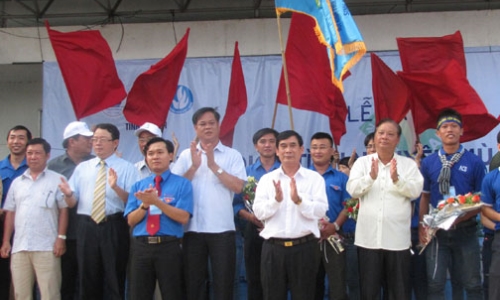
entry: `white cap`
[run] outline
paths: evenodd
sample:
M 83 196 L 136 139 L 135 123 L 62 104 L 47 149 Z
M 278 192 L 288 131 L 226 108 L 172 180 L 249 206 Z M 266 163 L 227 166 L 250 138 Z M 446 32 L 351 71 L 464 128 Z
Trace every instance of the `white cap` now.
M 86 136 L 88 137 L 93 136 L 93 133 L 89 128 L 85 122 L 75 121 L 70 123 L 69 123 L 65 129 L 63 134 L 63 138 L 64 140 L 73 136 L 78 135 Z
M 143 131 L 147 131 L 154 135 L 158 137 L 162 137 L 162 133 L 159 127 L 156 125 L 152 123 L 148 122 L 145 122 L 140 128 L 135 131 L 135 134 L 138 138 Z

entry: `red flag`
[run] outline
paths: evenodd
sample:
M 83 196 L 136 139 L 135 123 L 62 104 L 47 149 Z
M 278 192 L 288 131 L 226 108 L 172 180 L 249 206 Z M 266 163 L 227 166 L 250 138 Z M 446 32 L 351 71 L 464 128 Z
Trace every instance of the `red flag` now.
M 455 60 L 463 69 L 463 73 L 466 74 L 466 63 L 462 37 L 459 30 L 453 34 L 440 37 L 403 38 L 397 38 L 397 42 L 403 70 L 405 72 L 424 71 L 428 72 L 441 70 L 447 66 L 450 60 Z
M 189 27 L 181 40 L 167 56 L 154 65 L 147 71 L 141 74 L 135 81 L 128 95 L 126 105 L 123 112 L 127 120 L 132 123 L 138 125 L 148 122 L 158 125 L 160 128 L 165 125 L 169 110 L 177 89 L 179 78 L 186 58 L 188 47 Z
M 234 129 L 239 118 L 246 111 L 247 105 L 247 94 L 238 46 L 238 41 L 235 44 L 231 76 L 228 98 L 228 101 L 225 114 L 220 129 L 220 139 L 223 144 L 227 146 L 232 147 L 234 133 Z
M 427 129 L 432 128 L 436 128 L 438 114 L 445 108 L 452 108 L 458 111 L 462 116 L 463 126 L 464 132 L 460 142 L 470 141 L 481 137 L 487 134 L 498 125 L 499 120 L 489 113 L 481 99 L 462 72 L 463 68 L 460 63 L 451 59 L 444 69 L 439 72 L 398 72 L 398 74 L 406 83 L 413 95 L 411 102 L 411 108 L 417 134 L 421 133 Z
M 307 110 L 317 112 L 325 115 L 329 117 L 330 129 L 336 145 L 340 144 L 340 139 L 346 133 L 345 121 L 347 114 L 347 108 L 342 94 L 338 87 L 332 84 L 331 79 L 331 71 L 329 65 L 329 59 L 325 50 L 325 46 L 319 43 L 313 29 L 315 25 L 314 19 L 306 15 L 298 13 L 293 13 L 288 38 L 286 52 L 286 57 L 292 106 L 297 109 Z M 277 97 L 277 103 L 286 105 L 288 104 L 283 73 L 282 71 Z
M 409 92 L 404 82 L 375 54 L 371 52 L 372 82 L 372 88 L 374 100 L 376 123 L 385 118 L 390 118 L 398 123 L 402 121 L 410 109 L 410 105 L 408 100 Z
M 64 33 L 50 29 L 49 23 L 46 20 L 45 25 L 71 101 L 77 120 L 88 116 L 120 103 L 126 96 L 126 91 L 117 73 L 115 64 L 109 46 L 98 30 L 79 31 Z

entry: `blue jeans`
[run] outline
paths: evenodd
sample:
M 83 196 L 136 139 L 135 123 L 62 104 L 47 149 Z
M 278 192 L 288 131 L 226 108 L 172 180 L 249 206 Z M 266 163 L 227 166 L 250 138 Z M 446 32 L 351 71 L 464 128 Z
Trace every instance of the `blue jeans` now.
M 476 234 L 476 226 L 475 223 L 455 229 L 451 229 L 447 231 L 439 230 L 434 238 L 426 250 L 426 258 L 428 289 L 428 300 L 441 299 L 445 299 L 445 286 L 447 278 L 448 267 L 450 268 L 450 272 L 454 272 L 455 277 L 459 280 L 466 292 L 468 300 L 483 300 L 483 292 L 481 279 L 480 252 L 479 243 Z
M 349 299 L 352 300 L 360 300 L 359 272 L 358 265 L 358 261 L 357 246 L 354 245 L 354 236 L 346 236 L 344 240 L 345 243 L 344 246 L 346 254 L 346 281 Z

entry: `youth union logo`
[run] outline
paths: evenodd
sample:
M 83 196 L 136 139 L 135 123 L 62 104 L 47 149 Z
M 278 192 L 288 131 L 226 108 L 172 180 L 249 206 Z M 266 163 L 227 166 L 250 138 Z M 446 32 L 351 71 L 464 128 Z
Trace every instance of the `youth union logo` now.
M 181 114 L 186 112 L 192 107 L 193 103 L 193 96 L 191 90 L 187 87 L 182 85 L 178 85 L 176 93 L 170 108 L 170 111 L 176 114 Z

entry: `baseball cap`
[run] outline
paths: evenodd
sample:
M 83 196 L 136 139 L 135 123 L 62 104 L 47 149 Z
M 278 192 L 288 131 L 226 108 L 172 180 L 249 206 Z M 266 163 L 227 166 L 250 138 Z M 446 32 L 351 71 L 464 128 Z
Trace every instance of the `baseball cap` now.
M 152 123 L 148 122 L 145 122 L 140 128 L 135 131 L 135 135 L 138 137 L 143 131 L 147 131 L 153 134 L 158 137 L 162 137 L 162 133 L 159 127 L 156 125 Z
M 75 121 L 70 123 L 66 126 L 66 127 L 63 134 L 63 138 L 64 140 L 73 136 L 78 135 L 86 136 L 88 137 L 93 136 L 93 133 L 89 128 L 85 122 Z

